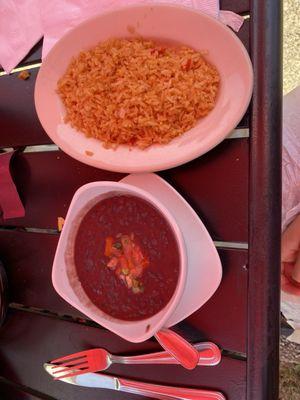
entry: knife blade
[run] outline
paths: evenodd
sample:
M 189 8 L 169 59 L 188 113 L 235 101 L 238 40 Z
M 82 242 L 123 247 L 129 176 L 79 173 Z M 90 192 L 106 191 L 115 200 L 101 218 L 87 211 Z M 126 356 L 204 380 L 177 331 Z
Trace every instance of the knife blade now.
M 63 382 L 79 386 L 95 388 L 99 388 L 115 390 L 145 396 L 149 396 L 156 399 L 163 400 L 177 399 L 178 400 L 226 400 L 223 394 L 215 391 L 203 390 L 186 388 L 160 385 L 120 378 L 110 375 L 95 373 L 87 373 L 85 374 L 61 379 Z M 45 362 L 44 368 L 53 378 L 54 376 L 52 369 L 53 365 Z M 72 370 L 70 367 L 70 373 Z
M 70 384 L 87 387 L 91 387 L 102 388 L 107 389 L 118 390 L 119 385 L 118 378 L 109 375 L 96 373 L 86 373 L 86 374 L 65 378 L 59 379 L 59 380 Z M 45 363 L 44 368 L 52 377 L 56 377 L 55 376 L 52 371 L 53 364 Z M 71 373 L 71 367 L 70 370 Z

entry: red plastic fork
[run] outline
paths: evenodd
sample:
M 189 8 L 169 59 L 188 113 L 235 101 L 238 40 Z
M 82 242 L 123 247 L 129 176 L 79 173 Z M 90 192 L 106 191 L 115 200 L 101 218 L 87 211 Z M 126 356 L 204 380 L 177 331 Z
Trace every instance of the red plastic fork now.
M 61 379 L 91 372 L 101 371 L 107 369 L 112 363 L 127 364 L 179 364 L 179 362 L 166 351 L 127 357 L 121 356 L 115 356 L 103 349 L 99 348 L 80 352 L 56 359 L 52 361 L 52 374 L 56 376 L 55 379 Z M 217 365 L 221 359 L 221 353 L 219 349 L 215 344 L 208 342 L 194 344 L 194 348 L 198 351 L 199 358 L 198 365 L 203 365 L 210 366 Z

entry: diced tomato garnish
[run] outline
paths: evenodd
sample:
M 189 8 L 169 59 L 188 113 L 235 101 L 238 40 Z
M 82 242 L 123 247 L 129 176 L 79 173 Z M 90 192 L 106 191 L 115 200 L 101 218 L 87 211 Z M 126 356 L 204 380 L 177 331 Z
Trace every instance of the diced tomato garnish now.
M 112 255 L 118 257 L 120 257 L 122 254 L 121 250 L 118 249 L 113 246 L 112 245 L 111 254 Z
M 119 259 L 121 268 L 124 269 L 128 269 L 128 263 L 126 257 L 122 256 L 120 256 Z
M 112 253 L 113 238 L 111 237 L 107 237 L 106 240 L 105 245 L 105 249 L 104 253 L 106 257 L 110 257 Z
M 144 257 L 143 256 L 142 252 L 141 251 L 138 247 L 135 246 L 133 250 L 132 251 L 132 257 L 135 265 L 139 265 L 142 261 Z
M 166 48 L 162 47 L 156 47 L 158 48 L 154 48 L 150 50 L 150 53 L 153 54 L 162 55 L 166 52 Z
M 115 268 L 118 264 L 118 259 L 116 257 L 112 257 L 114 258 L 111 258 L 107 265 L 107 267 L 112 268 L 110 269 L 115 269 Z
M 184 63 L 182 64 L 181 69 L 187 71 L 189 71 L 191 69 L 192 65 L 192 61 L 193 60 L 189 59 Z
M 139 278 L 137 277 L 141 276 L 142 272 L 143 272 L 143 268 L 139 267 L 135 267 L 135 268 L 131 270 L 131 276 L 135 278 Z
M 144 291 L 141 279 L 144 270 L 149 264 L 149 260 L 144 256 L 142 251 L 138 244 L 135 242 L 133 232 L 129 235 L 118 234 L 115 239 L 112 237 L 107 237 L 105 243 L 105 256 L 110 258 L 106 266 L 110 269 L 113 270 L 117 277 L 123 281 L 129 289 L 132 289 L 133 293 L 140 293 Z
M 188 59 L 186 65 L 186 69 L 187 71 L 190 70 L 192 64 L 192 60 L 190 59 Z
M 128 260 L 127 258 L 128 266 L 129 270 L 131 270 L 135 268 L 135 266 L 132 260 L 131 259 L 130 257 Z
M 124 254 L 127 259 L 131 257 L 132 249 L 132 242 L 129 236 L 125 235 L 121 237 L 121 241 L 124 253 Z
M 142 262 L 141 261 L 141 266 L 142 268 L 146 268 L 149 264 L 149 260 L 145 258 L 144 258 Z
M 126 281 L 128 288 L 132 288 L 132 278 L 130 276 L 126 276 Z

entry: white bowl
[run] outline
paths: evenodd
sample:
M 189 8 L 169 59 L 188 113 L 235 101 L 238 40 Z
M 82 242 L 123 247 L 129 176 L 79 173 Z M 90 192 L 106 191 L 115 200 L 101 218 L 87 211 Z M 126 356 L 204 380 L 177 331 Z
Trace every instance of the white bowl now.
M 184 240 L 181 232 L 174 218 L 162 203 L 147 192 L 139 188 L 128 184 L 117 182 L 94 182 L 83 186 L 77 190 L 71 202 L 57 248 L 54 260 L 52 272 L 52 281 L 55 289 L 62 298 L 93 320 L 125 339 L 134 342 L 141 342 L 151 337 L 162 327 L 172 314 L 177 306 L 180 300 L 185 287 L 186 275 L 186 254 Z M 73 258 L 73 251 L 75 239 L 80 222 L 89 209 L 102 198 L 113 192 L 131 194 L 139 197 L 151 203 L 166 219 L 171 227 L 177 241 L 180 261 L 180 271 L 176 288 L 172 297 L 166 306 L 156 314 L 149 318 L 143 320 L 133 321 L 125 321 L 114 318 L 106 314 L 93 304 L 87 296 L 84 291 L 77 276 Z

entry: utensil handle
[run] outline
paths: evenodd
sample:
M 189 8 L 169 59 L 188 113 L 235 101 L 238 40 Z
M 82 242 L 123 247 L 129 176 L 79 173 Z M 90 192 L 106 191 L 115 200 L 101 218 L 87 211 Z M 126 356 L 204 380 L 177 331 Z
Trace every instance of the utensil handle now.
M 119 390 L 125 392 L 149 397 L 161 400 L 177 399 L 178 400 L 226 400 L 223 394 L 219 392 L 186 388 L 167 386 L 152 384 L 124 379 L 118 379 L 119 385 Z
M 164 328 L 159 331 L 155 334 L 155 337 L 162 347 L 176 359 L 184 368 L 189 369 L 194 369 L 198 363 L 199 357 L 198 351 L 187 341 L 173 331 L 169 329 Z
M 146 354 L 135 356 L 131 356 L 125 357 L 112 355 L 110 358 L 113 363 L 128 364 L 180 364 L 177 360 L 166 351 L 159 352 Z M 204 342 L 200 343 L 194 344 L 194 348 L 198 351 L 199 358 L 198 362 L 198 366 L 214 366 L 220 363 L 221 359 L 221 352 L 217 345 L 213 343 L 209 342 Z

